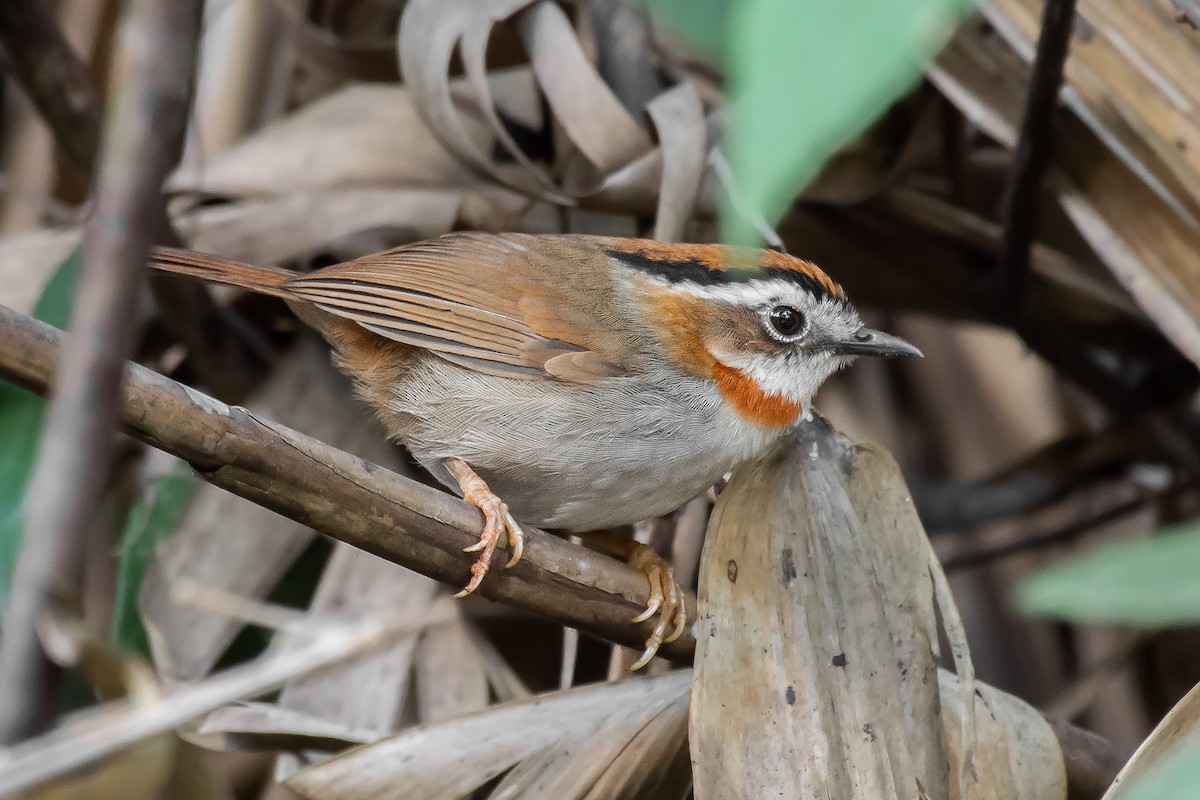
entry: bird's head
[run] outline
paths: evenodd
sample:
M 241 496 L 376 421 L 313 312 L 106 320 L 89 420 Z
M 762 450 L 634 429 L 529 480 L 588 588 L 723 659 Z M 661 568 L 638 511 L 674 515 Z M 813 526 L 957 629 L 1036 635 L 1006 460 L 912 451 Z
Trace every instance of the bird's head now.
M 608 254 L 633 272 L 643 294 L 643 310 L 670 359 L 685 372 L 715 380 L 722 395 L 742 416 L 764 426 L 791 425 L 808 406 L 818 389 L 831 374 L 862 356 L 895 358 L 922 355 L 918 349 L 903 339 L 865 326 L 843 289 L 813 264 L 778 252 L 713 245 L 669 245 L 641 241 L 627 250 L 609 249 Z

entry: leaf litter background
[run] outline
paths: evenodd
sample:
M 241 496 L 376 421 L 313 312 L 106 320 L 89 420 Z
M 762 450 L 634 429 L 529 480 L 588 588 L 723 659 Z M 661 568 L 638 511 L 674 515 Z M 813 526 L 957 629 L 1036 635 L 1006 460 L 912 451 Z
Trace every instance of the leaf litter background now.
M 776 468 L 723 499 L 722 527 L 802 485 L 822 529 L 856 530 L 853 513 L 897 513 L 893 539 L 864 537 L 848 563 L 879 570 L 884 584 L 930 598 L 933 588 L 908 584 L 924 562 L 923 527 L 948 573 L 979 679 L 1057 718 L 1074 720 L 1128 751 L 1145 742 L 1111 797 L 1162 796 L 1134 779 L 1196 729 L 1196 496 L 1200 322 L 1200 34 L 1177 21 L 1171 3 L 1083 0 L 1073 31 L 1054 155 L 1041 198 L 1029 289 L 1019 313 L 997 313 L 988 277 L 1004 236 L 999 204 L 1013 160 L 1041 7 L 1035 0 L 990 0 L 950 31 L 966 6 L 929 1 L 924 17 L 845 3 L 821 18 L 812 4 L 759 2 L 734 20 L 722 4 L 657 3 L 654 24 L 616 2 L 245 1 L 209 4 L 186 158 L 169 182 L 172 221 L 191 246 L 237 259 L 307 267 L 458 229 L 572 231 L 706 242 L 723 234 L 742 239 L 774 227 L 791 252 L 822 264 L 879 325 L 910 338 L 927 353 L 920 363 L 858 365 L 826 386 L 817 408 L 853 441 L 872 439 L 898 460 L 921 522 L 894 510 L 908 501 L 903 486 L 876 494 L 805 464 Z M 114 713 L 104 731 L 132 745 L 30 796 L 118 787 L 125 797 L 381 797 L 687 797 L 693 779 L 686 738 L 688 674 L 656 661 L 646 681 L 622 680 L 632 655 L 479 598 L 447 605 L 447 588 L 200 482 L 176 460 L 124 439 L 83 589 L 87 622 L 120 650 L 69 626 L 47 633 L 83 665 L 58 702 L 63 711 L 90 702 L 88 686 L 151 711 L 153 735 Z M 10 79 L 5 85 L 0 303 L 63 327 L 76 268 L 83 193 L 34 110 Z M 357 409 L 322 348 L 274 307 L 223 294 L 271 367 L 248 396 L 223 398 L 405 475 L 412 468 Z M 20 546 L 22 494 L 40 434 L 41 399 L 0 383 L 0 597 Z M 55 12 L 102 86 L 112 60 L 116 2 L 64 0 Z M 803 743 L 754 738 L 753 720 L 709 710 L 698 696 L 691 712 L 692 755 L 718 752 L 730 731 L 748 723 L 742 763 L 759 763 L 773 747 L 805 759 Z M 709 499 L 700 497 L 674 517 L 641 527 L 694 589 Z M 1065 796 L 1056 764 L 1022 764 L 1014 754 L 979 796 Z M 188 351 L 168 334 L 145 303 L 140 360 L 162 373 L 203 384 Z M 1013 699 L 1012 726 L 976 720 L 976 757 L 1017 730 L 1044 743 L 1041 719 Z M 736 649 L 703 653 L 711 686 L 760 683 Z M 955 763 L 961 723 L 949 721 L 910 755 L 914 763 Z M 798 603 L 765 590 L 749 612 L 787 631 Z M 83 731 L 51 731 L 34 760 L 82 747 Z M 1196 760 L 1173 755 L 1161 786 L 1195 785 Z M 1012 611 L 1013 587 L 1044 565 L 1063 563 L 1019 585 L 1023 606 L 1061 621 L 1038 621 Z M 904 623 L 937 640 L 932 605 Z M 872 451 L 849 450 L 884 477 L 897 474 Z M 530 693 L 590 684 L 533 704 Z M 961 694 L 944 672 L 943 710 Z M 928 690 L 905 708 L 937 708 Z M 837 81 L 796 80 L 827 68 Z M 341 760 L 328 755 L 371 742 Z

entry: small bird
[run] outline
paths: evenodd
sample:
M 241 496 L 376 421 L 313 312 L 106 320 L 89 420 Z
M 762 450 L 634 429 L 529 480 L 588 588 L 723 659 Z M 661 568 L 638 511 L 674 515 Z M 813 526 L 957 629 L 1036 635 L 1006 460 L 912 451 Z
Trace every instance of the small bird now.
M 576 235 L 454 233 L 301 274 L 183 250 L 155 249 L 151 267 L 281 298 L 333 346 L 335 360 L 390 434 L 438 479 L 483 512 L 485 523 L 470 581 L 459 595 L 472 593 L 485 577 L 498 542 L 507 540 L 511 567 L 523 554 L 520 523 L 573 532 L 604 530 L 668 513 L 705 491 L 738 463 L 753 458 L 796 427 L 822 382 L 859 356 L 920 356 L 920 351 L 902 339 L 866 327 L 840 287 L 812 263 L 772 251 L 707 244 L 668 244 L 647 240 Z M 680 635 L 687 619 L 669 566 L 632 543 L 621 553 L 648 573 L 652 601 L 636 622 L 661 614 L 638 665 L 648 662 L 660 645 Z

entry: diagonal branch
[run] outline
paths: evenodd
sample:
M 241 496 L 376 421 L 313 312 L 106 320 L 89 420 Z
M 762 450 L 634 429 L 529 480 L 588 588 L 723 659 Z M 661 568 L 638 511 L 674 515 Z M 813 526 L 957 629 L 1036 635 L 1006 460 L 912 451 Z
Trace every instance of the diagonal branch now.
M 133 363 L 127 367 L 119 420 L 130 435 L 188 461 L 206 480 L 326 534 L 448 584 L 461 587 L 468 580 L 474 556 L 461 551 L 478 540 L 483 518 L 477 509 L 445 493 L 412 481 L 237 407 L 227 405 Z M 640 570 L 528 527 L 525 557 L 509 571 L 498 567 L 507 557 L 497 552 L 497 567 L 491 571 L 477 593 L 621 644 L 641 648 L 653 624 L 631 625 L 630 620 L 644 609 L 649 597 L 647 580 Z M 62 352 L 64 337 L 60 331 L 0 306 L 0 377 L 45 395 Z M 696 642 L 687 634 L 661 651 L 661 656 L 688 663 Z M 686 605 L 694 612 L 695 597 L 689 594 Z

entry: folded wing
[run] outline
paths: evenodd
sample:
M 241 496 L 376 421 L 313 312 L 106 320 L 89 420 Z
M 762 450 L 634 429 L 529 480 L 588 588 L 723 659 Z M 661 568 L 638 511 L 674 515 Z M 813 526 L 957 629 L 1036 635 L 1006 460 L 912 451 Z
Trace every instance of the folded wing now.
M 584 382 L 627 375 L 632 357 L 605 315 L 609 298 L 596 295 L 606 293 L 602 254 L 572 244 L 568 237 L 474 234 L 454 234 L 368 256 L 289 279 L 285 284 L 287 292 L 385 337 L 433 352 L 450 361 L 487 374 L 526 379 L 555 379 Z

